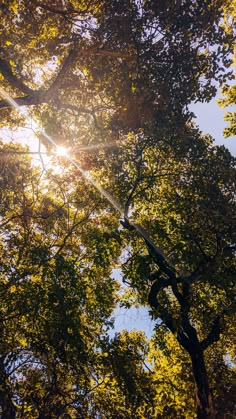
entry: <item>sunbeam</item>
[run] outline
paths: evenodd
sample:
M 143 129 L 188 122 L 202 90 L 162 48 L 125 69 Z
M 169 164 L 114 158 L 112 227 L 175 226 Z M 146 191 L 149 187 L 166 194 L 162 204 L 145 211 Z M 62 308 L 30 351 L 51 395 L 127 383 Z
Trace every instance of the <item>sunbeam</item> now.
M 71 157 L 66 153 L 62 155 L 64 156 L 73 166 L 77 168 L 87 182 L 96 188 L 98 191 L 113 207 L 115 209 L 123 216 L 124 211 L 118 202 L 114 199 L 112 195 L 103 188 L 91 175 L 88 171 L 83 170 L 81 166 Z M 39 126 L 38 122 L 33 119 L 33 118 L 29 116 L 28 112 L 24 109 L 24 110 L 0 87 L 0 94 L 7 102 L 21 113 L 25 118 L 25 116 L 30 119 L 31 123 L 33 122 L 34 126 L 40 131 L 41 135 L 52 144 L 53 144 L 56 150 L 61 149 L 67 150 L 63 147 L 59 147 L 45 131 Z
M 114 142 L 108 142 L 110 143 L 102 144 L 92 144 L 87 146 L 83 146 L 79 147 L 74 150 L 76 152 L 83 151 L 87 151 L 100 149 L 107 148 L 117 147 L 116 143 Z

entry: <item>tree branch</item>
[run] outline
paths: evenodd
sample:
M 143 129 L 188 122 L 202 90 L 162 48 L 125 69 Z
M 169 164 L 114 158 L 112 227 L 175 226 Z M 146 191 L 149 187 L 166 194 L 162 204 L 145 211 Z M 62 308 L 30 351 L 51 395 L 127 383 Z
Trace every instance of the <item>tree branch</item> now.
M 0 60 L 0 71 L 6 80 L 14 87 L 26 94 L 31 96 L 35 96 L 38 92 L 34 90 L 25 85 L 20 77 L 17 77 L 14 73 L 13 75 L 12 69 L 9 63 L 3 59 L 1 57 Z M 2 52 L 1 48 L 0 47 L 0 52 Z
M 171 282 L 169 279 L 159 278 L 156 280 L 155 280 L 151 286 L 148 297 L 148 302 L 150 306 L 156 309 L 159 307 L 158 301 L 157 298 L 159 291 L 161 291 L 163 289 L 169 287 L 167 286 L 171 286 Z
M 17 88 L 23 92 L 27 94 L 27 96 L 15 98 L 14 100 L 18 106 L 29 106 L 36 105 L 49 102 L 48 101 L 55 96 L 58 90 L 67 76 L 69 71 L 75 62 L 78 57 L 89 56 L 95 55 L 96 56 L 101 56 L 113 58 L 132 59 L 133 57 L 132 55 L 120 52 L 121 51 L 113 51 L 105 50 L 97 48 L 81 49 L 77 49 L 73 48 L 69 53 L 62 64 L 58 73 L 55 79 L 47 90 L 44 91 L 40 90 L 35 90 L 31 89 L 25 85 L 22 81 L 20 77 L 15 76 L 12 72 L 10 65 L 0 58 L 0 70 L 4 76 L 9 82 L 12 86 Z M 9 108 L 13 106 L 6 100 L 0 100 L 0 109 L 5 108 Z
M 129 219 L 125 217 L 125 220 L 120 221 L 124 228 L 125 228 L 132 231 L 132 230 L 136 230 L 141 237 L 143 238 L 150 252 L 150 253 L 158 267 L 159 267 L 161 271 L 167 275 L 169 279 L 174 280 L 176 280 L 176 277 L 174 269 L 169 266 L 161 250 L 161 249 L 156 246 L 155 245 L 151 239 L 148 233 L 141 225 L 134 223 L 130 223 Z
M 222 328 L 222 323 L 224 319 L 224 316 L 233 313 L 235 313 L 236 308 L 235 303 L 232 303 L 230 307 L 225 308 L 215 319 L 212 324 L 211 329 L 206 338 L 202 340 L 201 344 L 201 348 L 204 350 L 208 348 L 211 344 L 218 341 L 222 332 L 223 326 Z
M 157 298 L 159 291 L 169 286 L 171 286 L 171 280 L 169 279 L 160 278 L 153 282 L 148 297 L 148 302 L 150 306 L 157 310 L 158 310 L 158 315 L 172 333 L 175 334 L 177 333 L 177 330 L 174 319 L 172 317 L 169 313 L 163 311 L 158 303 L 158 299 Z M 187 341 L 188 340 L 186 336 L 186 343 Z
M 223 313 L 217 316 L 213 322 L 212 325 L 211 329 L 207 337 L 205 339 L 204 338 L 200 344 L 202 349 L 204 350 L 208 348 L 211 344 L 218 341 L 220 337 L 221 331 L 222 333 L 221 323 L 223 319 L 224 315 L 224 311 Z
M 85 14 L 81 11 L 82 12 L 77 11 L 73 8 L 71 7 L 68 9 L 62 10 L 64 9 L 59 9 L 51 7 L 50 6 L 46 4 L 42 4 L 42 3 L 38 1 L 34 1 L 36 2 L 33 2 L 36 6 L 45 10 L 51 13 L 58 14 L 64 16 L 64 17 L 72 14 L 76 14 L 80 13 L 81 14 Z
M 188 351 L 191 345 L 198 341 L 196 329 L 191 325 L 189 318 L 189 311 L 190 307 L 187 300 L 189 292 L 189 285 L 184 283 L 184 288 L 183 295 L 179 292 L 177 286 L 177 282 L 183 282 L 182 278 L 171 279 L 157 278 L 153 283 L 150 290 L 148 297 L 148 301 L 151 307 L 155 308 L 160 310 L 161 308 L 158 303 L 158 293 L 163 289 L 170 286 L 176 298 L 180 305 L 180 314 L 181 322 L 179 327 L 176 327 L 174 320 L 169 313 L 165 312 L 161 309 L 160 317 L 171 331 L 171 332 L 176 334 L 178 342 Z M 150 279 L 156 278 L 157 273 L 150 274 Z
M 41 104 L 47 102 L 47 100 L 43 100 L 45 99 L 36 95 L 34 96 L 26 96 L 15 98 L 14 97 L 14 102 L 19 106 L 31 106 Z M 10 108 L 14 106 L 13 104 L 8 101 L 9 100 L 3 99 L 5 100 L 0 100 L 0 109 Z
M 216 257 L 212 258 L 204 259 L 190 275 L 184 279 L 185 281 L 186 282 L 190 284 L 199 280 L 202 276 L 203 275 L 207 273 L 208 271 L 213 269 L 216 263 Z
M 55 79 L 52 83 L 48 90 L 44 92 L 43 96 L 46 100 L 51 98 L 51 97 L 55 95 L 55 94 L 61 86 L 69 71 L 75 62 L 78 55 L 78 52 L 74 49 L 72 49 L 64 60 L 57 75 Z
M 106 50 L 97 48 L 89 48 L 91 49 L 86 49 L 78 50 L 78 55 L 83 56 L 89 56 L 91 55 L 100 56 L 112 58 L 128 59 L 132 59 L 136 57 L 136 55 L 134 54 L 126 53 L 119 51 Z

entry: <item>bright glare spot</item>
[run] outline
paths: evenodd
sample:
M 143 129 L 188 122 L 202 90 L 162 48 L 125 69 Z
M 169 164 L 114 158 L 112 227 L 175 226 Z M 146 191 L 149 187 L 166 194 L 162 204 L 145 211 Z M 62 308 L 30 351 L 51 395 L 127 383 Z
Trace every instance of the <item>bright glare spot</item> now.
M 56 155 L 61 156 L 67 156 L 68 152 L 68 151 L 65 147 L 59 146 L 56 148 Z

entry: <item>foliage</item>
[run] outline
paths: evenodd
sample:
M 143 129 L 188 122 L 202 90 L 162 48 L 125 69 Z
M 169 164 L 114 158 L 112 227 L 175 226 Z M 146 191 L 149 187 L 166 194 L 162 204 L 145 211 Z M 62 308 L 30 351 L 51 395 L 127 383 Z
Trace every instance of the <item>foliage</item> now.
M 222 94 L 224 98 L 218 101 L 219 105 L 223 107 L 232 106 L 236 103 L 236 85 L 232 85 L 232 86 L 225 85 L 222 89 Z M 227 112 L 225 115 L 225 120 L 229 123 L 228 127 L 224 129 L 224 136 L 227 137 L 236 135 L 236 113 L 232 111 L 233 112 Z
M 158 390 L 155 397 L 156 401 L 155 405 L 156 409 L 155 413 L 156 417 L 185 418 L 195 418 L 195 402 L 193 397 L 194 391 L 194 386 L 191 371 L 191 365 L 187 356 L 183 356 L 182 348 L 176 343 L 175 338 L 171 333 L 165 331 L 160 324 L 156 330 L 156 334 L 152 342 L 152 348 L 149 355 L 154 371 L 154 378 L 156 386 L 158 386 Z M 161 340 L 158 339 L 158 335 L 161 335 Z M 173 346 L 175 349 L 173 352 Z
M 211 138 L 195 128 L 189 106 L 192 101 L 209 101 L 216 93 L 216 81 L 224 85 L 221 104 L 226 106 L 234 102 L 234 87 L 229 84 L 234 39 L 233 28 L 234 10 L 230 2 L 205 0 L 153 1 L 112 0 L 82 1 L 9 1 L 0 3 L 0 37 L 1 127 L 29 126 L 30 119 L 36 135 L 50 153 L 54 153 L 53 141 L 69 148 L 72 157 L 58 161 L 66 170 L 59 172 L 55 156 L 50 168 L 33 166 L 27 154 L 29 150 L 13 143 L 0 143 L 0 215 L 1 229 L 0 308 L 2 341 L 0 347 L 0 401 L 2 417 L 140 418 L 172 418 L 210 417 L 210 398 L 214 396 L 218 415 L 234 414 L 231 395 L 233 378 L 233 291 L 235 287 L 235 160 L 225 148 L 214 146 Z M 151 342 L 140 332 L 123 332 L 111 338 L 112 312 L 121 299 L 126 306 L 151 304 L 150 314 L 157 322 Z M 120 285 L 111 275 L 119 262 L 124 280 L 130 287 L 125 297 L 120 291 Z M 229 115 L 230 126 L 225 134 L 234 134 L 234 114 Z M 7 95 L 14 99 L 14 107 Z
M 225 30 L 229 33 L 234 33 L 234 31 L 236 20 L 236 1 L 232 2 L 226 2 L 224 9 L 224 26 Z M 236 101 L 236 85 L 230 84 L 225 83 L 222 88 L 222 96 L 224 97 L 218 100 L 218 104 L 223 108 L 235 105 Z M 229 112 L 226 112 L 224 120 L 229 123 L 228 127 L 224 129 L 224 134 L 225 138 L 236 135 L 236 114 L 233 110 Z M 232 61 L 233 66 L 235 71 L 236 59 L 235 52 L 236 52 L 234 44 L 234 53 Z
M 117 285 L 112 281 L 107 281 L 111 268 L 108 264 L 107 251 L 104 256 L 101 250 L 98 261 L 96 239 L 98 229 L 93 220 L 96 204 L 91 193 L 86 196 L 78 195 L 76 207 L 73 203 L 74 197 L 71 193 L 67 178 L 56 179 L 52 174 L 39 183 L 40 174 L 38 169 L 31 168 L 29 159 L 8 153 L 21 150 L 17 145 L 2 146 L 1 171 L 1 304 L 2 333 L 1 354 L 1 372 L 4 385 L 9 382 L 20 417 L 28 417 L 27 412 L 34 416 L 39 412 L 45 417 L 53 413 L 67 410 L 85 389 L 89 382 L 89 377 L 96 366 L 96 359 L 98 355 L 94 349 L 98 350 L 103 328 L 110 325 L 109 318 L 113 309 Z M 117 254 L 116 246 L 111 246 L 109 256 L 113 260 Z M 103 221 L 103 232 L 99 230 L 99 238 L 105 233 L 106 218 L 104 214 Z M 81 180 L 77 180 L 77 192 L 79 193 Z M 110 216 L 107 224 L 111 227 L 112 220 Z M 106 265 L 101 263 L 103 257 L 106 257 Z

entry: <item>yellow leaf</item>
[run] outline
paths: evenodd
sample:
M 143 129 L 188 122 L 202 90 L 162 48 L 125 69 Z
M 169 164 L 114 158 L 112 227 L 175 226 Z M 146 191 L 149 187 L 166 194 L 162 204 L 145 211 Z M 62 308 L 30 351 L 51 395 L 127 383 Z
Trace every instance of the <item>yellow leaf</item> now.
M 136 88 L 135 84 L 132 83 L 131 90 L 132 93 L 135 93 L 137 90 L 137 86 Z
M 35 283 L 40 282 L 40 278 L 37 276 L 32 276 L 31 279 L 32 282 Z
M 27 345 L 27 340 L 23 337 L 24 338 L 20 338 L 19 341 L 20 344 L 24 349 Z
M 12 60 L 9 61 L 9 62 L 11 66 L 12 67 L 16 67 L 16 63 Z

